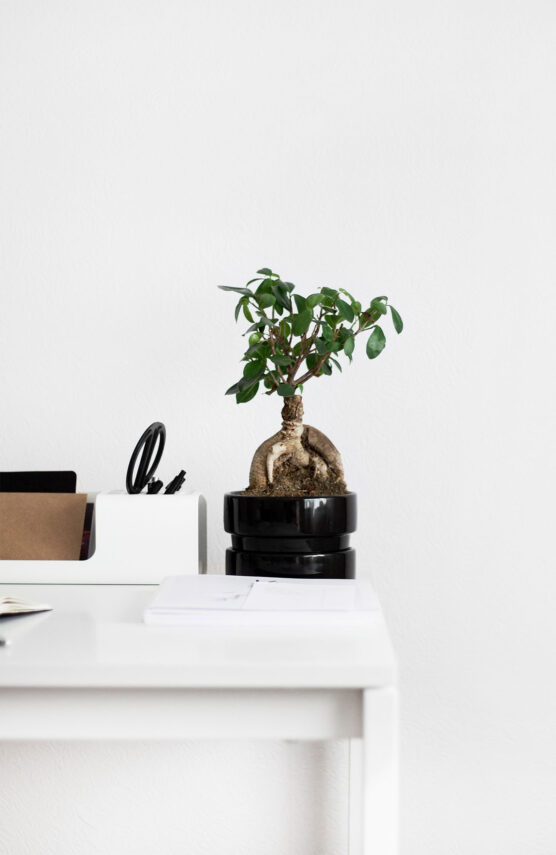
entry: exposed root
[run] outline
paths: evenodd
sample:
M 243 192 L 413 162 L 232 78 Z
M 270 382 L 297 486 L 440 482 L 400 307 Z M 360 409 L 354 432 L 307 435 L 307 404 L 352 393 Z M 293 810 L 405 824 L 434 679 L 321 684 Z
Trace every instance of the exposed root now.
M 281 440 L 273 444 L 266 460 L 266 472 L 268 484 L 272 484 L 274 480 L 274 473 L 275 467 L 279 467 L 281 463 L 288 459 L 291 465 L 295 468 L 307 467 L 311 462 L 311 456 L 303 446 L 301 442 L 295 441 L 286 442 Z
M 285 399 L 282 414 L 283 421 L 281 430 L 261 444 L 255 453 L 250 470 L 250 484 L 246 493 L 258 495 L 331 495 L 347 493 L 340 454 L 329 439 L 317 429 L 302 423 L 303 409 L 301 395 Z

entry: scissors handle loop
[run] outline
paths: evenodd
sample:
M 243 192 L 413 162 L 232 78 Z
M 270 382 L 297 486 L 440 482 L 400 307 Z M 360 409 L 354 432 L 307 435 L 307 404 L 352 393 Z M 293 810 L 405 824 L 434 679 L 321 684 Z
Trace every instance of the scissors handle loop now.
M 128 493 L 133 494 L 140 493 L 152 478 L 160 462 L 165 445 L 166 431 L 164 424 L 160 422 L 154 422 L 144 432 L 138 442 L 132 454 L 129 464 L 126 477 L 126 485 Z M 137 468 L 137 472 L 134 474 L 139 455 L 141 455 Z

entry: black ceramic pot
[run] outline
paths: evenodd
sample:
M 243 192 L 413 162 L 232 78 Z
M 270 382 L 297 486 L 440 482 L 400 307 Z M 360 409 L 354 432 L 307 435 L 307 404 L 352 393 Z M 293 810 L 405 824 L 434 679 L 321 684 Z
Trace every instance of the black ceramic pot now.
M 224 495 L 224 529 L 232 535 L 232 547 L 226 551 L 226 574 L 233 575 L 279 576 L 286 578 L 355 578 L 355 551 L 349 547 L 349 536 L 356 528 L 356 493 L 319 497 L 259 497 L 242 495 L 239 491 Z

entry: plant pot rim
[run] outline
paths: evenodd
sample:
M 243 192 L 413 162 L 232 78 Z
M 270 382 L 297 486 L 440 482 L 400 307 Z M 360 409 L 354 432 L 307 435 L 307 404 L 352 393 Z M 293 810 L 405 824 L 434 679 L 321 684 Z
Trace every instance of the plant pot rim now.
M 355 531 L 357 514 L 357 495 L 353 492 L 341 495 L 305 497 L 263 496 L 243 495 L 239 492 L 227 493 L 224 498 L 224 527 L 230 534 L 251 537 L 326 537 L 344 535 Z
M 345 499 L 351 496 L 358 495 L 353 491 L 347 491 L 346 493 L 338 494 L 331 494 L 304 496 L 272 496 L 266 495 L 262 496 L 252 495 L 245 495 L 243 491 L 229 491 L 224 495 L 229 496 L 238 497 L 247 500 L 262 500 L 281 501 L 288 500 L 297 501 L 301 500 L 332 499 Z

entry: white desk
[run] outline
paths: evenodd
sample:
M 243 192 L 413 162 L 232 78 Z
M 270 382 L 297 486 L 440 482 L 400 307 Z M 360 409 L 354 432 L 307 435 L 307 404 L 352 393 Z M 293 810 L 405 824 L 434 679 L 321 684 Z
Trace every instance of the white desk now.
M 372 613 L 367 626 L 356 628 L 264 629 L 165 628 L 142 625 L 142 611 L 156 589 L 145 585 L 0 585 L 0 596 L 9 593 L 54 606 L 53 613 L 0 620 L 0 634 L 11 640 L 11 646 L 0 648 L 0 740 L 249 738 L 319 740 L 350 739 L 350 855 L 395 855 L 397 826 L 397 744 L 395 662 L 382 613 Z

